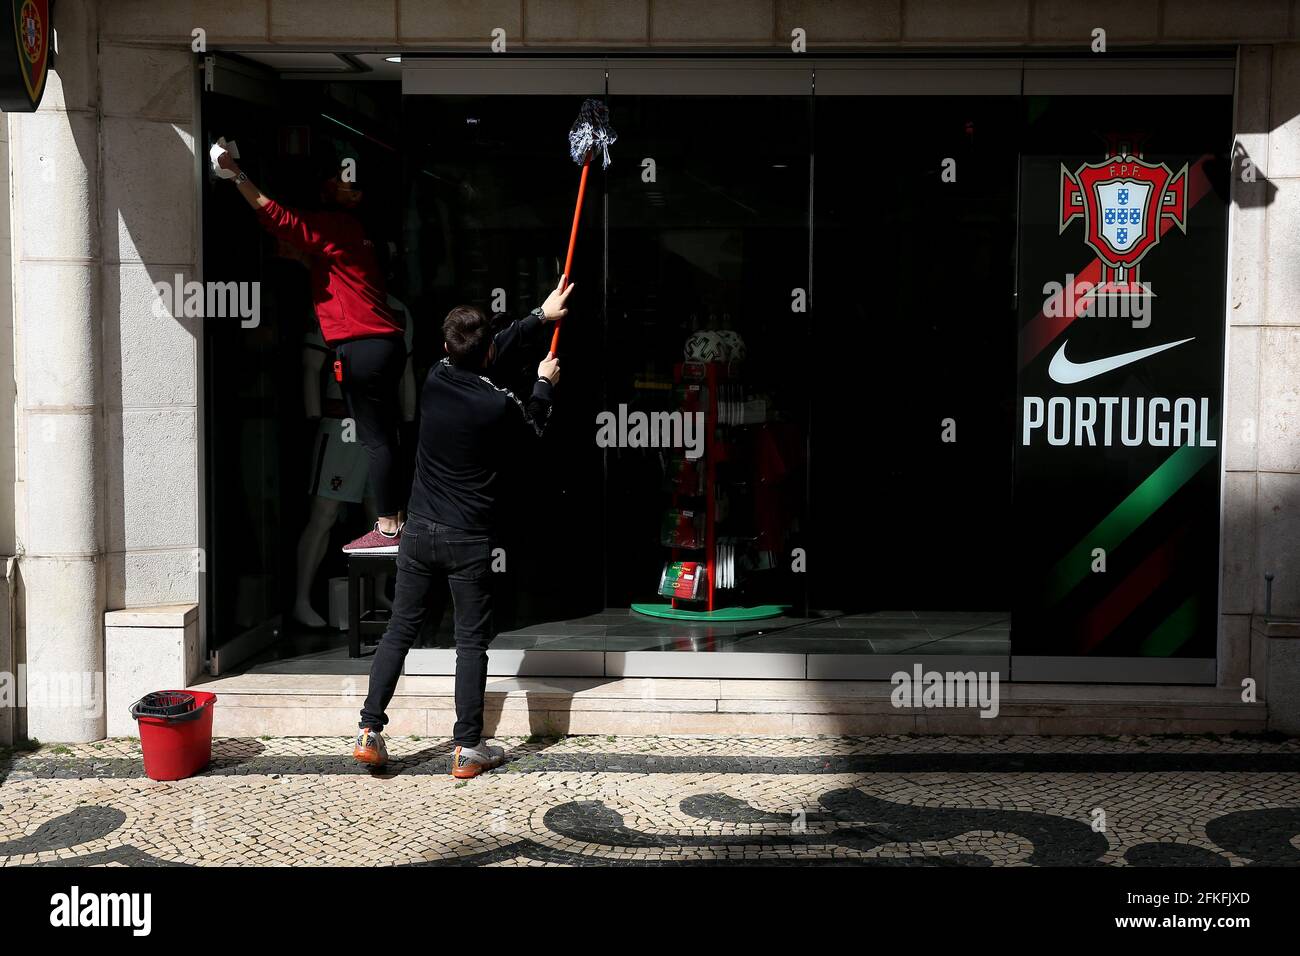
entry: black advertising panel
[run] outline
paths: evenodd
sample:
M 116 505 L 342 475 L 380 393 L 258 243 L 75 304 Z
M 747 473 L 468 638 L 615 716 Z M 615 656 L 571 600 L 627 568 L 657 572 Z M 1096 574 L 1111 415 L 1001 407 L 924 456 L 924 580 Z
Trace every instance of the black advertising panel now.
M 1017 571 L 1012 623 L 1014 656 L 1214 658 L 1217 626 L 1220 446 L 1226 269 L 1227 167 L 1231 141 L 1231 96 L 1028 97 L 1025 148 L 1022 156 L 1019 249 L 1019 360 L 1014 504 Z
M 0 110 L 7 112 L 33 112 L 38 106 L 43 94 L 53 43 L 52 0 L 10 0 L 0 8 L 9 21 L 0 25 Z

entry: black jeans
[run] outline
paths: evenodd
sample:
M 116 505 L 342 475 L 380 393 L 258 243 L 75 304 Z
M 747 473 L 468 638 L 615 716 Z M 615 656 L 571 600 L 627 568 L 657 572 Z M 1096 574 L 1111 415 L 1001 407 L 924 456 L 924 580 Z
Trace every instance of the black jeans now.
M 456 654 L 454 743 L 474 747 L 482 738 L 488 646 L 493 637 L 491 539 L 485 535 L 466 532 L 412 517 L 405 524 L 399 547 L 394 603 L 390 623 L 377 648 L 371 668 L 368 694 L 361 712 L 360 727 L 384 728 L 388 720 L 385 710 L 393 696 L 407 654 L 433 608 L 440 618 L 449 588 L 453 605 Z
M 349 413 L 356 423 L 357 435 L 369 459 L 369 471 L 377 515 L 385 517 L 394 517 L 405 508 L 408 483 L 404 478 L 399 451 L 398 427 L 399 421 L 398 391 L 406 360 L 405 341 L 399 336 L 375 336 L 344 341 L 335 346 L 335 352 L 342 364 L 341 388 L 348 404 Z

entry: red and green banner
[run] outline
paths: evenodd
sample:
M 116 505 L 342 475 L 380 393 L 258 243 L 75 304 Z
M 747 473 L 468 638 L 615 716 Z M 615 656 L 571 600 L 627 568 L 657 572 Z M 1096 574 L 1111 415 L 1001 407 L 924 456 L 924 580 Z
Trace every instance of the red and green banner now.
M 1014 509 L 1017 574 L 1012 622 L 1013 655 L 1214 658 L 1217 616 L 1222 385 L 1226 270 L 1227 158 L 1231 143 L 1231 101 L 1227 96 L 1059 97 L 1036 107 L 1021 165 L 1021 220 L 1018 257 L 1020 330 Z

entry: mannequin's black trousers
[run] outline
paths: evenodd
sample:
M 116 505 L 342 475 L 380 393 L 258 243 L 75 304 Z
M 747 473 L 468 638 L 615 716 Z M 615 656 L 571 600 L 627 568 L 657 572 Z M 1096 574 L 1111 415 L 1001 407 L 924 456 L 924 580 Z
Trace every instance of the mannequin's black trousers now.
M 406 360 L 405 344 L 402 336 L 377 336 L 348 340 L 334 345 L 335 354 L 342 364 L 342 380 L 340 384 L 351 416 L 356 423 L 357 437 L 368 456 L 370 480 L 377 516 L 394 517 L 405 508 L 410 485 L 405 479 L 399 451 L 399 387 Z

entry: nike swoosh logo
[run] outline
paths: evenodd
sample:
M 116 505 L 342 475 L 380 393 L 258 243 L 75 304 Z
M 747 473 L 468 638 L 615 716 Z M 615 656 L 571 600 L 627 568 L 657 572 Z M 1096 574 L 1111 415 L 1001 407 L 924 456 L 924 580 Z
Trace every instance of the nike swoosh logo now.
M 1194 337 L 1082 363 L 1076 363 L 1069 360 L 1064 353 L 1068 342 L 1064 342 L 1052 358 L 1048 371 L 1049 377 L 1054 381 L 1061 384 L 1073 384 L 1085 381 L 1193 340 Z

